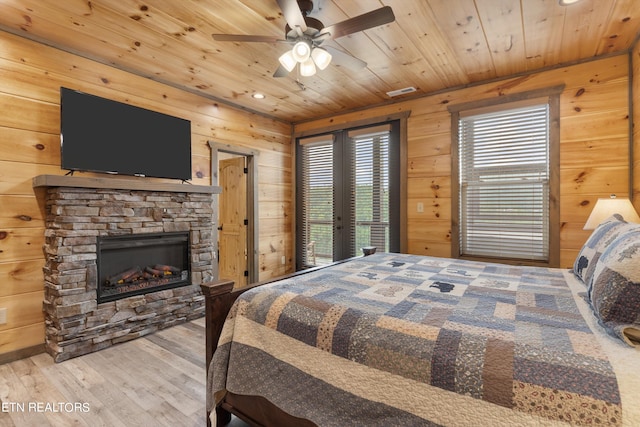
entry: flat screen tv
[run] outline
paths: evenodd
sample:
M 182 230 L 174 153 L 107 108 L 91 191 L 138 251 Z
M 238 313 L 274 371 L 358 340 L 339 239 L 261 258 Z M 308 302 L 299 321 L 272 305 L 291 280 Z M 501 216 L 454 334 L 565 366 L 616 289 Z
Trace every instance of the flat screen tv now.
M 61 87 L 61 168 L 70 171 L 84 171 L 187 180 L 191 180 L 191 124 L 188 120 Z

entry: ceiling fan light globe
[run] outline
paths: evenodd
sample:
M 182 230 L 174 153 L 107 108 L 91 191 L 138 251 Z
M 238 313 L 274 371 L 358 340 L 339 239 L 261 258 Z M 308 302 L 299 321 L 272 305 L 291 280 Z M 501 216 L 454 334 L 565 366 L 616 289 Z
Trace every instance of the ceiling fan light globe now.
M 305 77 L 309 77 L 314 75 L 316 72 L 316 66 L 312 59 L 310 58 L 300 64 L 300 74 Z
M 279 57 L 279 61 L 282 66 L 289 72 L 291 72 L 295 67 L 297 63 L 297 62 L 293 55 L 292 51 L 288 51 Z
M 303 41 L 298 41 L 294 46 L 291 52 L 292 52 L 293 57 L 297 62 L 302 63 L 306 61 L 310 58 L 311 52 L 311 48 L 309 44 Z
M 332 57 L 330 53 L 324 49 L 317 47 L 312 50 L 311 55 L 316 66 L 321 70 L 323 70 L 330 64 Z

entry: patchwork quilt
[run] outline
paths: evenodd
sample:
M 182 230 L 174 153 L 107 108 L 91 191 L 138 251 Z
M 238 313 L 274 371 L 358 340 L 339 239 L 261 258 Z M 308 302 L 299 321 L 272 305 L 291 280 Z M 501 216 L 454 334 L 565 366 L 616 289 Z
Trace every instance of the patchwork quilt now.
M 623 425 L 623 409 L 619 381 L 607 355 L 578 308 L 579 299 L 568 286 L 565 270 L 483 263 L 452 259 L 382 253 L 354 260 L 250 290 L 241 295 L 229 315 L 210 368 L 209 386 L 215 393 L 215 401 L 208 402 L 211 409 L 227 390 L 238 394 L 263 396 L 290 414 L 311 420 L 319 426 L 520 425 Z

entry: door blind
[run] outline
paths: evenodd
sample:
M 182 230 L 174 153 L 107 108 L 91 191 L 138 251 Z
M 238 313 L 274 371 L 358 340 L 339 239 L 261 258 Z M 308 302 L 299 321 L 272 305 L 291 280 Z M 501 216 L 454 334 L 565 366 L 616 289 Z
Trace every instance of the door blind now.
M 461 117 L 459 121 L 460 185 L 460 255 L 536 260 L 549 260 L 549 106 L 545 103 L 496 112 Z
M 389 173 L 389 159 L 390 125 L 385 125 L 372 128 L 350 131 L 348 135 L 353 144 L 355 154 L 353 158 L 354 165 L 350 168 L 355 171 L 354 178 L 355 184 L 351 199 L 353 216 L 353 225 L 351 229 L 354 235 L 351 240 L 355 243 L 352 255 L 357 255 L 362 247 L 369 246 L 376 246 L 379 251 L 389 252 L 389 196 L 390 192 Z
M 327 264 L 333 262 L 333 221 L 334 215 L 333 192 L 334 177 L 333 170 L 333 139 L 329 136 L 302 144 L 301 154 L 302 158 L 301 182 L 302 188 L 300 196 L 302 200 L 302 209 L 301 216 L 303 230 L 300 243 L 305 249 L 302 253 L 304 266 L 310 266 Z

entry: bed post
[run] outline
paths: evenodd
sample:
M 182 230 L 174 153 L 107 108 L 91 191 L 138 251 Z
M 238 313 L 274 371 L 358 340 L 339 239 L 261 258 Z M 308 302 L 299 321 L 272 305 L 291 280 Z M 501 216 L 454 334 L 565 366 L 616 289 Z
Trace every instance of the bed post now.
M 361 248 L 362 252 L 363 252 L 363 256 L 367 256 L 372 255 L 376 253 L 377 247 L 373 246 L 366 246 Z
M 235 299 L 230 295 L 233 288 L 233 281 L 224 280 L 222 281 L 205 283 L 200 285 L 205 298 L 206 356 L 206 362 L 207 378 L 210 363 L 219 340 L 224 322 L 229 311 Z M 231 418 L 231 414 L 221 408 L 216 409 L 217 425 L 220 426 L 227 424 Z M 207 408 L 207 426 L 210 427 L 211 423 L 210 418 L 210 412 Z M 209 396 L 210 392 L 207 388 L 207 401 L 209 401 Z

